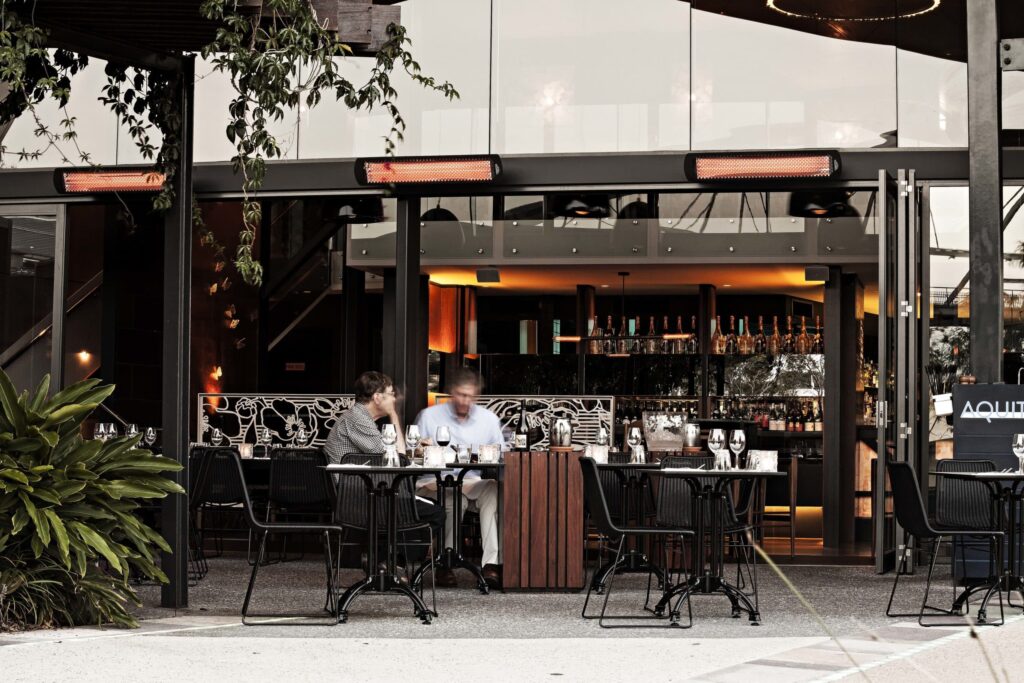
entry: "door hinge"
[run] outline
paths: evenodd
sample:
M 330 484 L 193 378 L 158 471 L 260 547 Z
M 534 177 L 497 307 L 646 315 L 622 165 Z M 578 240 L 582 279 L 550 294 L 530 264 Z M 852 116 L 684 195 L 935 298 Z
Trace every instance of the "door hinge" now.
M 885 400 L 876 401 L 876 428 L 884 428 L 887 418 L 887 405 Z
M 907 439 L 913 432 L 913 428 L 909 424 L 905 422 L 901 422 L 898 431 L 898 435 L 900 439 Z
M 906 300 L 901 300 L 899 307 L 899 313 L 901 317 L 913 317 L 914 309 L 912 303 Z

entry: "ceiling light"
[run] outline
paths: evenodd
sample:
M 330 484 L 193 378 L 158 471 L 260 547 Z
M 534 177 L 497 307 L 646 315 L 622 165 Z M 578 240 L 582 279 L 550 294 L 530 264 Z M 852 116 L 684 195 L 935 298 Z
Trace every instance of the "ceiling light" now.
M 611 286 L 607 284 L 603 284 L 599 286 L 601 287 L 599 288 L 608 288 Z
M 879 6 L 876 12 L 862 10 L 856 14 L 841 16 L 833 14 L 822 14 L 810 9 L 803 9 L 807 4 L 806 0 L 766 0 L 766 7 L 791 18 L 805 19 L 826 22 L 881 22 L 913 18 L 933 11 L 939 7 L 941 0 L 901 0 L 910 6 L 900 11 L 892 12 L 893 3 L 889 0 L 876 0 L 875 4 Z M 865 2 L 855 4 L 862 8 Z M 853 2 L 848 6 L 856 6 Z
M 458 218 L 453 212 L 439 206 L 429 209 L 421 215 L 420 220 L 426 222 L 459 222 Z
M 608 194 L 582 194 L 580 195 L 554 195 L 550 198 L 552 215 L 567 217 L 602 218 L 608 217 L 611 212 Z
M 814 191 L 795 191 L 790 194 L 789 207 L 789 215 L 799 217 L 821 218 L 840 217 L 859 217 L 859 212 L 848 203 L 852 193 L 844 190 L 816 190 Z

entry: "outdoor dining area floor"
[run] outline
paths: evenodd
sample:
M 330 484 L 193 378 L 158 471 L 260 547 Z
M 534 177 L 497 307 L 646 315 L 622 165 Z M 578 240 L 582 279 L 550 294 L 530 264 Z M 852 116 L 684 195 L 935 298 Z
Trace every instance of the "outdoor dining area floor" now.
M 884 617 L 893 574 L 878 575 L 869 566 L 785 566 L 780 569 L 818 614 L 816 618 L 769 567 L 758 564 L 761 626 L 753 626 L 744 618 L 731 619 L 728 599 L 721 595 L 694 595 L 692 629 L 599 628 L 597 622 L 579 617 L 585 592 L 493 592 L 487 596 L 478 593 L 468 572 L 456 571 L 460 587 L 436 590 L 439 616 L 426 626 L 414 617 L 409 601 L 396 595 L 366 596 L 354 605 L 347 624 L 297 626 L 302 617 L 278 625 L 240 626 L 248 636 L 303 637 L 492 638 L 618 638 L 664 636 L 678 638 L 730 637 L 737 638 L 840 636 L 893 627 L 899 620 Z M 323 563 L 317 556 L 303 560 L 271 564 L 261 568 L 250 611 L 254 615 L 314 614 L 324 601 Z M 208 576 L 190 588 L 190 607 L 175 614 L 238 617 L 251 569 L 243 555 L 211 558 Z M 647 585 L 647 575 L 623 574 L 616 577 L 608 612 L 627 613 L 642 606 Z M 923 573 L 902 580 L 893 611 L 916 612 L 924 588 Z M 145 605 L 137 611 L 141 619 L 166 617 L 176 612 L 159 607 L 159 587 L 142 585 L 138 590 Z M 342 571 L 343 585 L 351 584 L 363 575 L 356 569 Z M 950 588 L 937 582 L 932 586 L 935 596 Z M 224 629 L 208 635 L 237 635 L 236 629 Z M 1007 618 L 1019 613 L 1019 609 L 1007 609 Z M 429 580 L 424 595 L 429 604 Z

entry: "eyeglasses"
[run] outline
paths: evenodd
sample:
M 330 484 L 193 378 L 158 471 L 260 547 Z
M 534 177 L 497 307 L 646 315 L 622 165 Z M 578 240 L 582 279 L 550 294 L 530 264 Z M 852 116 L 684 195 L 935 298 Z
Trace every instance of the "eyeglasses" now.
M 395 397 L 396 395 L 395 391 L 392 389 L 391 389 L 381 392 L 377 392 L 382 395 L 391 397 Z

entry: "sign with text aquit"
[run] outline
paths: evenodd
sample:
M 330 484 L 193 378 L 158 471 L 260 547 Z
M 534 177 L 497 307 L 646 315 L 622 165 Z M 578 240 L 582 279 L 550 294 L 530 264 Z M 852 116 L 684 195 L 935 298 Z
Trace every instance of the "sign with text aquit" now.
M 1024 432 L 1024 385 L 978 384 L 974 385 L 957 385 L 953 386 L 954 430 L 954 457 L 961 459 L 985 459 L 993 461 L 998 468 L 1017 467 L 1018 463 L 1011 450 L 1011 441 L 1014 434 Z

